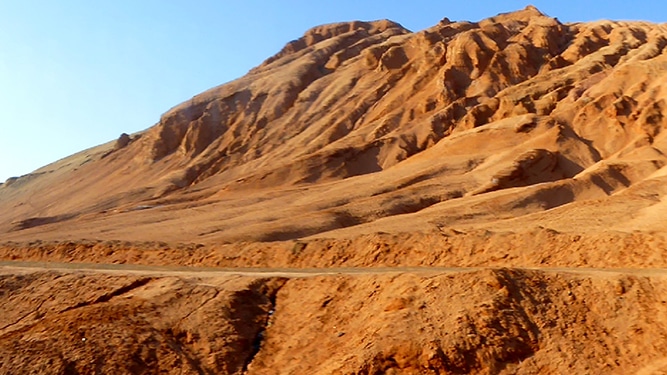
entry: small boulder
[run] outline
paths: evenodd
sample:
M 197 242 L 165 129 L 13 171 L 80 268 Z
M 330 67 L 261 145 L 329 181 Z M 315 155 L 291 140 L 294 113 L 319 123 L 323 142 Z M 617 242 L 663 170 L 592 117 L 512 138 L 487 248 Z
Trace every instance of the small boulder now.
M 130 143 L 132 139 L 131 138 L 128 134 L 124 133 L 122 133 L 117 140 L 114 147 L 115 150 L 121 149 L 125 147 Z

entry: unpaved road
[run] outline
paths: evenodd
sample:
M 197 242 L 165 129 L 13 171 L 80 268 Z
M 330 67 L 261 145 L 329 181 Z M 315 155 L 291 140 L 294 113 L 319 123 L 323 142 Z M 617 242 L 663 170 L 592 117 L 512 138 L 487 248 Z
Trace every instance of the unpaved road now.
M 166 276 L 190 276 L 207 277 L 236 275 L 270 277 L 281 277 L 294 278 L 333 275 L 363 275 L 386 274 L 444 274 L 476 271 L 484 269 L 498 269 L 498 267 L 366 267 L 332 268 L 229 268 L 178 266 L 152 266 L 129 264 L 86 263 L 44 262 L 11 261 L 0 261 L 0 274 L 23 272 L 28 272 L 36 270 L 52 270 L 62 272 L 90 272 L 97 273 Z M 667 269 L 663 268 L 595 268 L 519 267 L 515 267 L 519 270 L 534 270 L 553 273 L 573 273 L 587 275 L 610 275 L 627 274 L 656 277 L 667 277 Z

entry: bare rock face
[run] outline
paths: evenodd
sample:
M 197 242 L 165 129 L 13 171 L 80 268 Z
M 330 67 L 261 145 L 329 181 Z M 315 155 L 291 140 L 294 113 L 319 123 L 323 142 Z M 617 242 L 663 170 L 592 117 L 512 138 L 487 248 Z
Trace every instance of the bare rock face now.
M 445 20 L 430 28 L 414 33 L 391 21 L 337 23 L 313 28 L 241 78 L 198 95 L 166 112 L 157 124 L 138 136 L 121 136 L 111 149 L 81 153 L 45 168 L 19 185 L 8 182 L 0 197 L 0 231 L 16 232 L 11 239 L 30 239 L 35 232 L 48 233 L 45 239 L 59 239 L 58 232 L 74 219 L 82 222 L 67 229 L 86 239 L 93 230 L 108 239 L 154 240 L 166 233 L 169 240 L 283 240 L 315 235 L 348 236 L 342 229 L 355 227 L 352 234 L 422 230 L 445 225 L 508 227 L 497 220 L 524 218 L 529 229 L 546 223 L 531 221 L 544 209 L 592 200 L 615 200 L 615 194 L 625 189 L 640 202 L 633 209 L 638 219 L 626 225 L 641 230 L 654 226 L 649 218 L 661 210 L 643 210 L 661 199 L 639 191 L 662 181 L 667 150 L 665 108 L 666 93 L 660 79 L 665 73 L 665 50 L 667 35 L 661 26 L 643 22 L 600 22 L 564 24 L 529 7 L 516 12 L 501 14 L 476 23 Z M 15 224 L 44 216 L 71 218 L 37 226 Z M 521 206 L 501 196 L 511 188 L 516 201 L 550 201 L 543 204 Z M 589 204 L 579 215 L 600 215 L 607 203 Z M 169 213 L 197 205 L 197 220 L 184 220 L 190 213 L 175 216 Z M 407 227 L 395 216 L 427 210 Z M 151 224 L 132 208 L 155 207 Z M 547 224 L 568 232 L 568 225 L 558 220 Z M 546 199 L 547 191 L 559 191 L 564 199 Z M 480 210 L 459 216 L 459 207 Z M 602 215 L 619 226 L 618 218 Z
M 131 137 L 127 134 L 126 133 L 122 133 L 117 140 L 115 144 L 114 149 L 121 149 L 127 146 L 131 141 Z
M 180 280 L 176 278 L 163 278 L 68 275 L 46 273 L 40 274 L 1 276 L 0 283 L 5 291 L 1 297 L 15 308 L 4 308 L 0 332 L 0 373 L 40 373 L 63 374 L 122 373 L 135 374 L 156 372 L 197 374 L 206 373 L 242 374 L 257 350 L 255 341 L 264 329 L 273 308 L 272 299 L 283 280 L 231 280 L 227 283 L 202 285 L 193 280 Z M 51 293 L 53 298 L 43 298 Z
M 543 182 L 559 180 L 564 176 L 557 170 L 558 164 L 558 158 L 557 154 L 544 149 L 534 149 L 523 153 L 516 158 L 511 165 L 501 170 L 492 176 L 490 183 L 476 191 L 472 193 L 476 194 L 480 194 L 496 190 L 529 185 Z
M 666 369 L 667 335 L 664 280 L 667 208 L 667 88 L 667 32 L 664 26 L 643 22 L 600 22 L 565 24 L 531 7 L 476 22 L 443 20 L 429 29 L 412 32 L 391 21 L 337 23 L 313 28 L 237 80 L 206 91 L 170 109 L 149 130 L 69 156 L 25 176 L 8 180 L 0 189 L 0 260 L 124 264 L 131 268 L 124 273 L 69 264 L 75 271 L 32 271 L 0 264 L 0 373 L 96 374 L 100 373 L 257 374 L 420 374 L 653 373 Z M 263 267 L 267 278 L 242 268 L 225 275 L 210 276 L 160 266 Z
M 99 373 L 145 374 L 150 373 L 181 374 L 379 374 L 383 373 L 420 374 L 466 373 L 477 374 L 600 373 L 650 373 L 665 369 L 664 351 L 667 346 L 664 299 L 667 288 L 663 277 L 578 272 L 568 273 L 501 269 L 469 272 L 413 274 L 364 274 L 286 278 L 259 278 L 246 276 L 202 277 L 192 274 L 153 276 L 35 271 L 0 275 L 0 373 L 94 374 Z

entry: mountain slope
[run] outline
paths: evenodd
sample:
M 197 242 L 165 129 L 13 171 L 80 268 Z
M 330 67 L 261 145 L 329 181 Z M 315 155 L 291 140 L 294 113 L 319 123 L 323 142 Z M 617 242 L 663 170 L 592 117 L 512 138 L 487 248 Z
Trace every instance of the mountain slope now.
M 505 231 L 545 228 L 575 233 L 663 231 L 657 223 L 664 219 L 665 171 L 667 144 L 663 77 L 667 72 L 667 27 L 641 22 L 611 22 L 564 24 L 530 7 L 477 22 L 452 22 L 447 19 L 424 31 L 412 32 L 391 21 L 338 23 L 314 28 L 241 78 L 203 93 L 167 111 L 154 127 L 65 159 L 0 187 L 0 232 L 3 239 L 21 241 L 83 239 L 186 242 L 269 241 L 316 237 L 351 238 L 372 233 L 439 232 L 447 229 Z

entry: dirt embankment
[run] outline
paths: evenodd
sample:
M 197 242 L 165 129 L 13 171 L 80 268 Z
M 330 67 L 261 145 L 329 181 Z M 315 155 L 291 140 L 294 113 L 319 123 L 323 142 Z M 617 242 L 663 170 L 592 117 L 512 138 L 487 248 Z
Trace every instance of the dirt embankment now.
M 95 373 L 238 374 L 522 374 L 549 373 L 608 374 L 649 373 L 667 368 L 667 280 L 664 275 L 623 274 L 610 272 L 584 274 L 500 269 L 446 274 L 364 274 L 291 278 L 224 277 L 115 275 L 89 272 L 21 271 L 0 272 L 0 373 L 91 374 Z
M 312 239 L 272 242 L 250 242 L 219 244 L 177 244 L 161 242 L 101 241 L 84 240 L 76 241 L 0 242 L 0 260 L 47 261 L 62 262 L 225 267 L 286 267 L 307 268 L 415 266 L 468 267 L 574 267 L 619 268 L 667 267 L 667 257 L 664 253 L 667 241 L 661 233 L 625 232 L 613 232 L 570 234 L 543 228 L 522 232 L 493 232 L 485 230 L 470 231 L 466 233 L 450 230 L 427 233 L 377 234 L 338 239 Z

